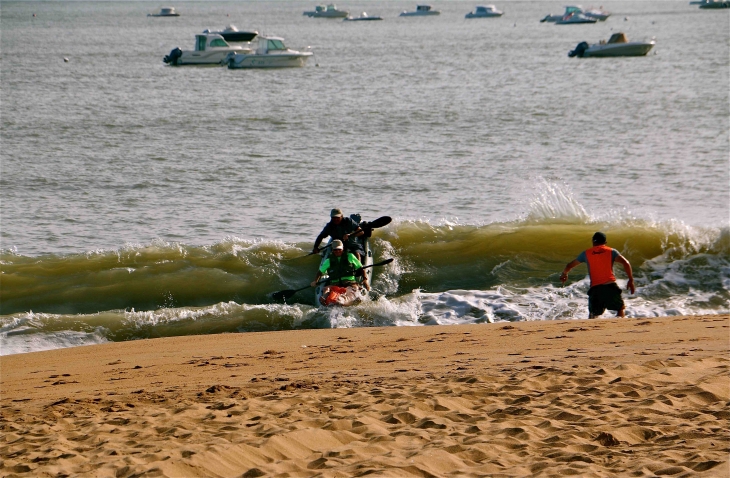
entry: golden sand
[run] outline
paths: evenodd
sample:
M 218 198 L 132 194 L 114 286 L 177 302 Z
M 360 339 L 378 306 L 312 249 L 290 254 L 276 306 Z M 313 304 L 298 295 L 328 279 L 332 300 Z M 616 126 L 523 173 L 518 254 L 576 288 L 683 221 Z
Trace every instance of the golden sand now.
M 528 322 L 452 326 L 305 330 L 152 339 L 0 357 L 1 417 L 0 476 L 110 476 L 243 477 L 452 476 L 730 476 L 730 316 Z

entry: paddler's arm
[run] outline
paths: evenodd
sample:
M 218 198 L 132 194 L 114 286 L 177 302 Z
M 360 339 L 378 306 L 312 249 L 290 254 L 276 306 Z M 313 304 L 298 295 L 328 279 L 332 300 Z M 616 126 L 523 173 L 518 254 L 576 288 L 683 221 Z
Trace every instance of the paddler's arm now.
M 330 263 L 328 258 L 322 263 L 320 268 L 317 273 L 315 280 L 310 284 L 312 287 L 316 287 L 322 278 L 329 267 Z
M 635 288 L 633 275 L 631 266 L 627 259 L 625 259 L 622 255 L 618 254 L 615 260 L 623 265 L 626 273 L 628 277 L 627 290 L 629 290 L 631 294 L 635 294 Z
M 569 271 L 580 264 L 582 263 L 576 259 L 567 264 L 564 269 L 560 276 L 560 281 L 564 284 L 567 280 Z
M 355 237 L 359 237 L 363 235 L 365 231 L 358 227 L 356 230 L 349 234 L 344 234 L 343 238 L 343 242 L 348 240 L 348 238 L 353 236 Z
M 312 287 L 316 287 L 323 276 L 323 275 L 319 270 L 314 281 L 310 284 Z
M 312 252 L 316 253 L 320 251 L 319 246 L 323 239 L 328 236 L 330 235 L 328 229 L 329 223 L 325 227 L 320 233 L 316 239 L 314 245 Z

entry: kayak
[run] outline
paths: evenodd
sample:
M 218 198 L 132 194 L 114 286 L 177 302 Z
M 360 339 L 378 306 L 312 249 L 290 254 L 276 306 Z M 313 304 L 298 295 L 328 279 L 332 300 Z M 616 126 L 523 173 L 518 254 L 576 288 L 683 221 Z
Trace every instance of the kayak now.
M 315 305 L 334 306 L 350 306 L 360 302 L 369 295 L 369 291 L 358 283 L 347 287 L 329 286 L 325 276 L 324 280 L 316 286 L 315 293 Z M 372 232 L 372 229 L 365 229 L 366 233 L 356 238 L 360 243 L 365 253 L 361 260 L 363 267 L 363 272 L 369 284 L 372 285 L 373 266 L 373 257 L 368 238 Z M 321 253 L 322 257 L 319 268 L 331 253 L 332 247 L 324 247 Z M 359 225 L 361 224 L 361 218 L 359 214 L 353 214 L 349 216 Z M 362 277 L 357 277 L 358 281 L 362 282 Z M 331 237 L 328 244 L 332 242 Z

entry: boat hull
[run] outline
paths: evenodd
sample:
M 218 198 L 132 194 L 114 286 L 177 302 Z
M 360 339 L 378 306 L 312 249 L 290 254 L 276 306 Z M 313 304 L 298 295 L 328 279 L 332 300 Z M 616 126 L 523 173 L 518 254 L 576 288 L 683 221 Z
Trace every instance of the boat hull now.
M 466 14 L 465 18 L 469 19 L 478 18 L 487 18 L 500 17 L 504 14 L 502 13 L 489 13 L 483 14 L 470 13 Z
M 601 22 L 607 20 L 607 19 L 610 15 L 609 13 L 591 12 L 585 12 L 584 14 L 586 17 L 594 19 Z
M 230 52 L 229 51 L 215 52 L 188 52 L 184 51 L 180 58 L 177 61 L 176 65 L 182 66 L 183 65 L 219 65 L 227 56 Z
M 305 66 L 307 60 L 313 54 L 310 52 L 301 52 L 294 54 L 257 54 L 243 55 L 237 54 L 232 58 L 228 57 L 228 68 L 233 69 L 258 68 L 293 68 Z
M 598 20 L 593 18 L 583 17 L 585 18 L 574 19 L 570 19 L 560 20 L 555 22 L 556 25 L 560 25 L 583 24 L 595 24 Z
M 341 11 L 337 11 L 315 12 L 304 12 L 304 15 L 313 18 L 344 18 L 348 16 L 349 12 L 345 11 Z
M 730 8 L 730 1 L 709 1 L 711 2 L 704 1 L 699 6 L 700 9 L 721 9 Z
M 376 17 L 359 17 L 349 18 L 351 17 L 344 18 L 344 21 L 378 21 L 382 20 L 382 18 L 378 16 L 374 16 Z
M 399 15 L 402 17 L 419 16 L 429 16 L 440 15 L 440 12 L 436 11 L 429 11 L 427 12 L 403 12 Z
M 654 42 L 642 43 L 633 43 L 617 45 L 594 45 L 590 47 L 583 52 L 583 57 L 592 57 L 596 58 L 607 57 L 634 57 L 647 55 L 654 45 Z

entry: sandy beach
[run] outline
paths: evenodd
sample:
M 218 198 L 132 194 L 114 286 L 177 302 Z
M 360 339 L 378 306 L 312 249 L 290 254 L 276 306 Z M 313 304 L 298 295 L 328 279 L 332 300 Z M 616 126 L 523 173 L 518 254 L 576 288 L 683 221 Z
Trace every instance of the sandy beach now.
M 586 476 L 730 476 L 730 372 L 730 316 L 638 318 L 443 326 L 306 330 L 150 339 L 0 357 L 1 415 L 0 476 L 105 476 L 246 477 L 271 476 Z

